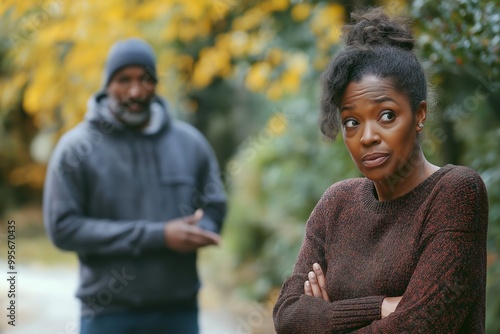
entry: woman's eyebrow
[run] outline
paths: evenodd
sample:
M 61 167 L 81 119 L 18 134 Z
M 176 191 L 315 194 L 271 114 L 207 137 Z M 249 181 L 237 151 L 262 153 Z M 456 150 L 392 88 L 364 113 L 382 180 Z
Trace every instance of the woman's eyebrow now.
M 342 111 L 350 110 L 354 110 L 355 108 L 354 106 L 348 105 L 346 106 L 342 106 L 340 110 L 340 113 L 344 112 Z
M 375 97 L 374 102 L 379 103 L 386 102 L 388 101 L 393 102 L 397 104 L 397 102 L 395 100 L 388 96 L 384 96 L 380 97 L 376 98 Z

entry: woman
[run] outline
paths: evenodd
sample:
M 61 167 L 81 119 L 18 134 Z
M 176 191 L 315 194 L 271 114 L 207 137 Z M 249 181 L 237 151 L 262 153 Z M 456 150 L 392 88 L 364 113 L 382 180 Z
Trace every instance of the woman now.
M 353 160 L 365 178 L 352 179 L 334 184 L 325 192 L 308 220 L 305 237 L 292 274 L 285 282 L 274 309 L 275 329 L 281 333 L 484 333 L 486 262 L 486 239 L 488 208 L 486 189 L 479 175 L 469 168 L 449 165 L 440 168 L 427 161 L 419 145 L 419 139 L 427 117 L 427 86 L 424 72 L 413 52 L 414 42 L 410 27 L 400 20 L 388 18 L 379 8 L 353 14 L 353 24 L 344 27 L 345 49 L 337 54 L 323 74 L 320 128 L 327 137 L 334 138 L 340 130 Z

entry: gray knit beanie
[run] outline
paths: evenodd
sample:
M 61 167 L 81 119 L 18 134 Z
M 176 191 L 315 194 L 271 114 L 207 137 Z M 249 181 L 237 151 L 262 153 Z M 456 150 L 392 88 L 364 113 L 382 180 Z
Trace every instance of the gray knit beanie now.
M 107 58 L 104 70 L 103 77 L 104 89 L 108 86 L 115 72 L 126 66 L 135 65 L 143 66 L 148 74 L 151 75 L 157 82 L 156 65 L 155 56 L 153 50 L 149 44 L 142 40 L 137 38 L 130 38 L 115 43 L 110 50 Z

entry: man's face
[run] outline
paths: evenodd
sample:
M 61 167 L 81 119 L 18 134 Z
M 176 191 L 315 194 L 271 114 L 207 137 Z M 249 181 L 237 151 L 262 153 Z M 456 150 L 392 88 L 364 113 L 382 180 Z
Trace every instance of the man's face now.
M 141 66 L 127 66 L 117 71 L 113 76 L 107 88 L 107 93 L 110 100 L 110 108 L 117 118 L 125 124 L 132 127 L 142 127 L 146 125 L 149 120 L 150 110 L 149 111 L 150 103 L 155 94 L 156 82 Z

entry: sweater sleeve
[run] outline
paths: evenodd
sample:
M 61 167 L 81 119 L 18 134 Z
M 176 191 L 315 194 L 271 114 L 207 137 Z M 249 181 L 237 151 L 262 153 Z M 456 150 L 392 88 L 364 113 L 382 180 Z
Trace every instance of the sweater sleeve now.
M 48 234 L 54 244 L 63 250 L 74 251 L 83 254 L 99 254 L 109 256 L 123 254 L 137 255 L 146 250 L 165 247 L 164 238 L 164 222 L 138 221 L 120 221 L 105 219 L 97 219 L 85 216 L 85 208 L 86 188 L 83 162 L 75 158 L 71 158 L 72 150 L 70 143 L 63 137 L 52 155 L 47 172 L 44 190 L 43 201 L 44 223 Z
M 325 233 L 329 215 L 328 211 L 331 205 L 327 205 L 327 198 L 331 196 L 330 191 L 326 192 L 313 211 L 307 223 L 305 237 L 292 274 L 284 283 L 279 297 L 273 311 L 274 322 L 277 333 L 342 333 L 369 325 L 372 321 L 380 319 L 381 304 L 384 296 L 369 296 L 341 301 L 327 302 L 319 298 L 311 297 L 304 294 L 304 283 L 307 279 L 308 272 L 312 270 L 312 266 L 315 262 L 319 263 L 325 272 L 328 270 L 325 258 Z
M 457 333 L 467 327 L 471 328 L 472 321 L 478 321 L 470 315 L 475 312 L 480 312 L 484 315 L 486 275 L 486 240 L 488 209 L 486 189 L 480 177 L 476 174 L 451 180 L 436 199 L 428 215 L 428 221 L 422 237 L 422 253 L 403 297 L 395 312 L 385 319 L 375 321 L 354 333 Z M 475 324 L 475 328 L 484 327 L 484 320 L 482 324 Z

